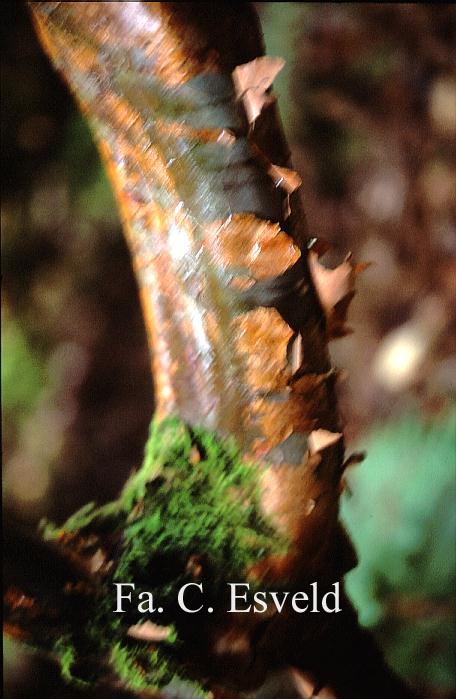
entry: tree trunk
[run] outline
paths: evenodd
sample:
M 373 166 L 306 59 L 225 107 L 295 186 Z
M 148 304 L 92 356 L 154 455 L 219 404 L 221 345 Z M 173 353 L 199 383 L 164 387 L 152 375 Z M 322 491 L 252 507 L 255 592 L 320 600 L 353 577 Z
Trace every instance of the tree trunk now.
M 261 488 L 261 503 L 263 511 L 290 543 L 286 553 L 265 556 L 246 572 L 260 584 L 276 589 L 296 589 L 316 580 L 321 590 L 329 590 L 355 563 L 354 553 L 338 521 L 338 503 L 344 466 L 343 438 L 336 398 L 337 371 L 330 364 L 327 341 L 345 333 L 344 321 L 357 269 L 347 261 L 334 270 L 325 270 L 318 261 L 319 245 L 308 248 L 307 233 L 289 153 L 269 87 L 281 61 L 264 58 L 259 22 L 250 4 L 106 2 L 32 2 L 33 15 L 42 44 L 70 86 L 92 127 L 116 194 L 138 281 L 153 360 L 157 420 L 175 416 L 191 427 L 204 428 L 221 438 L 234 437 L 246 460 L 255 463 Z M 217 619 L 202 643 L 214 686 L 233 686 L 240 690 L 260 686 L 270 670 L 293 666 L 309 674 L 297 676 L 304 696 L 330 696 L 318 691 L 327 686 L 339 699 L 412 696 L 388 670 L 368 634 L 360 630 L 348 600 L 342 595 L 343 611 L 337 615 L 299 615 L 291 611 L 269 617 L 266 622 L 247 614 Z

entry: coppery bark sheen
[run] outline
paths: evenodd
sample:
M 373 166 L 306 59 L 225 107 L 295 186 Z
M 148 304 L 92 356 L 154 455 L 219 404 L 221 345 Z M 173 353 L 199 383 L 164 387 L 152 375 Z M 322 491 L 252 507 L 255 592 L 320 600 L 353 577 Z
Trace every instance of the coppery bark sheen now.
M 232 81 L 232 70 L 264 54 L 256 13 L 249 4 L 105 2 L 32 2 L 36 28 L 47 52 L 68 83 L 91 124 L 118 201 L 141 292 L 144 315 L 152 350 L 158 417 L 176 415 L 188 423 L 236 437 L 246 457 L 258 465 L 265 510 L 293 542 L 288 555 L 264 561 L 252 572 L 260 580 L 283 586 L 317 580 L 322 588 L 341 579 L 354 560 L 338 521 L 338 502 L 343 464 L 343 443 L 335 393 L 336 373 L 330 364 L 326 347 L 332 326 L 343 332 L 322 299 L 331 298 L 333 279 L 323 279 L 319 301 L 307 262 L 307 232 L 298 196 L 280 189 L 275 167 L 290 167 L 289 153 L 274 104 L 267 104 L 254 123 L 250 123 Z M 360 632 L 348 602 L 344 599 L 345 611 L 337 621 L 283 613 L 259 627 L 256 618 L 224 619 L 202 646 L 217 680 L 246 687 L 260 684 L 270 668 L 291 664 L 313 671 L 319 685 L 329 682 L 340 698 L 408 696 Z M 346 287 L 333 299 L 343 315 L 352 291 Z M 353 666 L 360 658 L 374 679 L 367 685 L 366 674 Z M 242 651 L 232 653 L 228 639 L 236 639 Z M 344 635 L 349 639 L 353 649 L 345 648 Z
M 342 439 L 314 454 L 309 451 L 308 434 L 317 429 L 340 433 L 334 388 L 336 375 L 327 359 L 325 323 L 307 270 L 304 219 L 297 196 L 291 196 L 291 217 L 285 218 L 287 195 L 277 187 L 265 168 L 265 162 L 289 166 L 289 154 L 274 106 L 265 108 L 252 129 L 232 88 L 232 68 L 264 53 L 255 14 L 247 4 L 225 9 L 222 23 L 214 6 L 205 3 L 35 3 L 35 17 L 42 42 L 69 83 L 92 125 L 115 189 L 140 286 L 145 318 L 153 352 L 158 417 L 176 414 L 190 424 L 201 424 L 223 435 L 234 435 L 247 456 L 258 462 L 264 486 L 264 507 L 295 541 L 296 549 L 287 560 L 268 561 L 257 574 L 279 579 L 321 576 L 339 577 L 331 563 L 343 450 Z

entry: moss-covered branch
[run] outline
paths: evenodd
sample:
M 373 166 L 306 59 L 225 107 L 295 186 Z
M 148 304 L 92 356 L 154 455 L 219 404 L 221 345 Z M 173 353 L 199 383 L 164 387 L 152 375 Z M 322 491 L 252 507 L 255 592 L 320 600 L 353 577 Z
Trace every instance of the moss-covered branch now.
M 261 514 L 256 470 L 253 465 L 243 462 L 233 441 L 218 439 L 203 429 L 189 428 L 175 418 L 162 422 L 153 421 L 142 467 L 126 484 L 118 500 L 103 506 L 87 505 L 58 527 L 43 523 L 42 533 L 43 544 L 35 543 L 37 560 L 32 572 L 23 576 L 21 597 L 10 592 L 5 601 L 10 625 L 27 630 L 24 640 L 31 646 L 44 650 L 59 661 L 64 678 L 81 686 L 107 681 L 112 672 L 128 689 L 141 690 L 164 687 L 174 680 L 194 680 L 196 666 L 204 666 L 212 651 L 204 644 L 214 635 L 227 608 L 227 582 L 246 580 L 246 572 L 267 553 L 287 547 Z M 204 584 L 206 608 L 195 615 L 184 612 L 178 603 L 178 592 L 186 583 Z M 116 613 L 116 583 L 134 583 L 135 590 L 124 614 Z M 160 629 L 157 643 L 146 635 L 137 639 L 132 631 L 146 621 Z M 48 559 L 52 561 L 54 592 L 47 588 L 47 571 L 39 583 L 35 570 Z M 137 607 L 144 597 L 153 594 L 156 612 Z M 24 539 L 21 544 L 30 552 L 31 542 Z M 211 617 L 206 610 L 211 604 L 214 611 Z

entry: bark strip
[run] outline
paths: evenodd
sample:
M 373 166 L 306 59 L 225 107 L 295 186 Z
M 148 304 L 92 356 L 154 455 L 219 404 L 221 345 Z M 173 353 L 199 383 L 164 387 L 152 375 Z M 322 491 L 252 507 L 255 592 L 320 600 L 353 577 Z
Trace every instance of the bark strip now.
M 342 438 L 312 454 L 308 438 L 314 429 L 340 433 L 335 393 L 336 373 L 331 370 L 326 347 L 326 323 L 308 271 L 304 217 L 297 196 L 291 193 L 291 216 L 289 212 L 290 186 L 281 188 L 284 167 L 290 167 L 289 154 L 272 97 L 264 91 L 268 68 L 257 60 L 264 51 L 255 15 L 247 3 L 224 11 L 223 19 L 205 3 L 33 3 L 36 22 L 42 42 L 69 83 L 90 122 L 108 169 L 119 204 L 138 280 L 152 352 L 158 417 L 176 415 L 191 425 L 199 425 L 236 438 L 247 456 L 258 462 L 264 489 L 264 509 L 293 540 L 294 548 L 287 559 L 268 560 L 256 571 L 259 576 L 281 581 L 326 575 L 335 579 L 341 575 L 331 564 L 343 452 Z M 253 122 L 241 95 L 249 96 L 249 81 L 261 85 L 265 104 Z M 252 66 L 240 88 L 231 75 L 247 64 Z

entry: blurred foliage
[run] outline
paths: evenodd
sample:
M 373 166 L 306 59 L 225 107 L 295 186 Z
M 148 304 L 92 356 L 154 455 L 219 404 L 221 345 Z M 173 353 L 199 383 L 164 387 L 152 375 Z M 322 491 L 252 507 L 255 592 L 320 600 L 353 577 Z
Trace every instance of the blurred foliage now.
M 365 623 L 373 624 L 392 664 L 426 690 L 426 696 L 450 696 L 452 666 L 448 657 L 454 645 L 454 603 L 451 599 L 454 571 L 454 410 L 449 407 L 456 385 L 454 298 L 456 294 L 456 86 L 454 59 L 456 13 L 454 5 L 389 3 L 258 3 L 269 54 L 285 56 L 288 63 L 275 85 L 295 164 L 303 179 L 302 194 L 311 236 L 326 237 L 334 248 L 324 259 L 331 267 L 352 249 L 358 259 L 374 262 L 361 278 L 349 319 L 356 333 L 335 343 L 331 349 L 335 363 L 349 371 L 340 396 L 348 440 L 368 449 L 368 460 L 348 478 L 353 497 L 344 499 L 343 511 L 360 554 L 361 565 L 349 576 L 350 589 Z M 34 523 L 43 515 L 59 522 L 90 499 L 103 503 L 115 497 L 133 468 L 140 464 L 153 404 L 150 365 L 135 284 L 110 188 L 85 122 L 36 41 L 24 4 L 6 1 L 2 10 L 2 185 L 3 356 L 2 379 L 5 495 L 8 508 L 24 521 Z M 61 686 L 54 670 L 33 663 L 34 692 L 50 698 L 77 697 L 79 692 Z M 32 660 L 15 652 L 17 670 L 9 663 L 9 699 L 30 696 L 27 672 Z
M 456 405 L 440 416 L 426 423 L 418 413 L 409 414 L 381 426 L 374 425 L 361 445 L 367 449 L 367 458 L 362 467 L 347 475 L 348 487 L 342 502 L 342 517 L 350 533 L 359 557 L 359 564 L 347 577 L 347 590 L 360 612 L 360 620 L 373 628 L 381 641 L 391 665 L 421 686 L 439 686 L 449 690 L 453 685 L 456 669 L 456 632 L 454 623 L 456 578 L 456 552 L 454 545 L 456 534 L 456 483 L 454 463 L 454 449 L 456 442 Z
M 2 82 L 3 86 L 2 133 L 4 152 L 2 211 L 3 333 L 3 380 L 4 476 L 6 504 L 22 519 L 34 522 L 43 514 L 61 520 L 94 496 L 103 501 L 114 497 L 132 469 L 140 463 L 153 405 L 149 358 L 135 283 L 111 190 L 88 128 L 58 76 L 53 71 L 35 37 L 25 6 L 19 3 L 6 3 L 2 31 Z
M 40 392 L 45 384 L 46 380 L 46 373 L 42 361 L 37 354 L 32 352 L 21 327 L 14 319 L 2 318 L 2 359 L 1 373 L 2 391 L 2 406 L 11 421 L 19 425 L 27 415 L 33 410 Z

